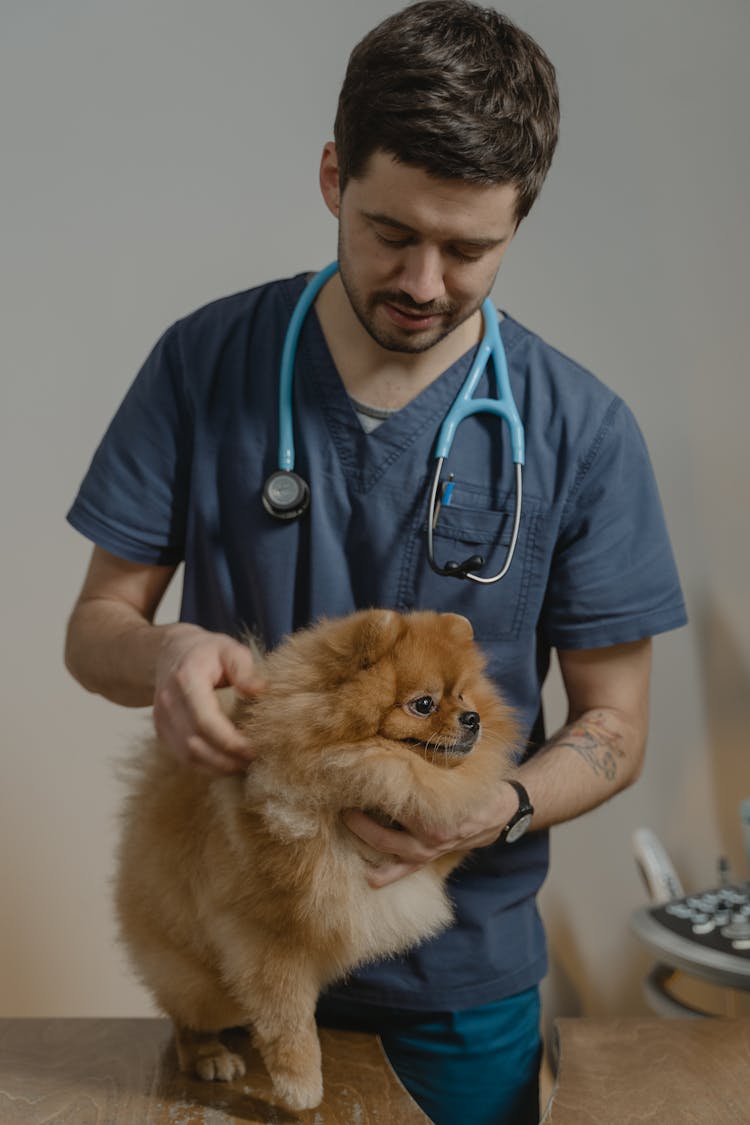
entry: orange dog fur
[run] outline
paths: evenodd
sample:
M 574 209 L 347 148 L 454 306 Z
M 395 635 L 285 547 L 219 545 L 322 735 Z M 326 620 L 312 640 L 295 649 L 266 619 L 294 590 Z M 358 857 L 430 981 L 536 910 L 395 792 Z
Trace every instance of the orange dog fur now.
M 180 764 L 156 741 L 142 748 L 125 811 L 116 894 L 121 933 L 139 975 L 173 1022 L 180 1066 L 206 1079 L 230 1080 L 244 1073 L 244 1062 L 219 1041 L 221 1029 L 247 1024 L 279 1095 L 293 1109 L 313 1108 L 323 1096 L 319 1045 L 314 1017 L 319 992 L 357 965 L 406 950 L 450 924 L 453 914 L 443 881 L 466 853 L 454 852 L 385 887 L 374 890 L 367 882 L 368 866 L 383 860 L 344 826 L 341 812 L 356 807 L 397 822 L 415 818 L 432 827 L 454 825 L 509 772 L 516 731 L 513 718 L 483 671 L 484 664 L 467 619 L 450 614 L 372 610 L 325 622 L 292 635 L 264 660 L 268 687 L 258 699 L 237 701 L 233 717 L 258 752 L 245 774 L 212 778 Z

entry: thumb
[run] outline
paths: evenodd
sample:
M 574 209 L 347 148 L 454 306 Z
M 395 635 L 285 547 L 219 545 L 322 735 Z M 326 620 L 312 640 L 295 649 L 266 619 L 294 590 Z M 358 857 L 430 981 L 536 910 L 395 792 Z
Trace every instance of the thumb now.
M 222 662 L 228 683 L 242 694 L 255 695 L 263 691 L 266 684 L 266 680 L 262 670 L 249 648 L 237 641 L 229 640 L 222 655 Z

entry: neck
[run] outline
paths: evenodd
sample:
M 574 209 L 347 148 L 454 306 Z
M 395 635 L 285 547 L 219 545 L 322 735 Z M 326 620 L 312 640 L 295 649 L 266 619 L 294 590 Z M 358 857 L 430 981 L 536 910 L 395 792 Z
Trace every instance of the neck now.
M 316 299 L 315 307 L 331 356 L 349 396 L 381 409 L 395 410 L 404 406 L 435 380 L 463 354 L 478 343 L 482 330 L 482 317 L 479 310 L 433 347 L 418 353 L 396 352 L 385 349 L 372 338 L 362 325 L 353 310 L 337 272 L 325 285 Z

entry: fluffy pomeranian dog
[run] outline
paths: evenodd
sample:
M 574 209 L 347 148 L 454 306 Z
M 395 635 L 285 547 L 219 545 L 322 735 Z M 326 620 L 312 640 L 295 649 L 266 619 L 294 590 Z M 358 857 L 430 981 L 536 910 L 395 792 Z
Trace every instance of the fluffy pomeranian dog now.
M 516 730 L 513 718 L 483 671 L 484 663 L 467 619 L 452 614 L 367 610 L 293 634 L 264 660 L 268 687 L 257 700 L 236 700 L 232 718 L 258 752 L 245 774 L 212 778 L 179 764 L 157 741 L 148 742 L 137 760 L 124 815 L 116 894 L 121 933 L 139 975 L 173 1023 L 180 1068 L 209 1080 L 231 1080 L 245 1072 L 243 1061 L 219 1040 L 221 1029 L 247 1025 L 271 1077 L 276 1094 L 293 1110 L 312 1108 L 322 1100 L 320 1051 L 314 1015 L 319 992 L 359 964 L 401 952 L 449 926 L 453 914 L 443 882 L 466 852 L 451 853 L 388 886 L 375 890 L 367 882 L 368 866 L 384 860 L 345 827 L 340 814 L 347 808 L 361 808 L 388 822 L 417 820 L 438 828 L 456 823 L 511 770 Z

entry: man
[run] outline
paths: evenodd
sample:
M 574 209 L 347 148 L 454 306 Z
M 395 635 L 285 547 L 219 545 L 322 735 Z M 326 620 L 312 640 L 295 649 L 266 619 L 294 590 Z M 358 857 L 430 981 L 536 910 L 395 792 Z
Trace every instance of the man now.
M 324 201 L 339 223 L 338 270 L 323 287 L 302 330 L 293 388 L 297 470 L 311 485 L 310 509 L 297 520 L 275 520 L 261 503 L 262 485 L 278 465 L 277 374 L 285 331 L 306 277 L 274 283 L 215 303 L 175 324 L 158 343 L 128 394 L 96 455 L 68 518 L 97 545 L 69 626 L 67 664 L 83 685 L 125 705 L 153 705 L 156 728 L 182 762 L 216 774 L 246 769 L 254 754 L 218 709 L 213 689 L 227 683 L 251 695 L 263 686 L 249 652 L 236 638 L 249 626 L 270 646 L 295 627 L 368 605 L 449 610 L 468 615 L 502 692 L 518 711 L 528 743 L 518 774 L 533 807 L 532 830 L 513 842 L 529 818 L 525 794 L 506 784 L 447 837 L 437 838 L 416 823 L 394 832 L 355 809 L 346 814 L 348 827 L 388 858 L 371 878 L 375 887 L 402 877 L 444 851 L 467 846 L 477 851 L 451 882 L 458 920 L 451 930 L 403 959 L 365 968 L 322 1000 L 320 1021 L 378 1031 L 401 1079 L 438 1125 L 537 1121 L 539 1041 L 538 985 L 547 964 L 535 897 L 547 871 L 547 829 L 605 801 L 638 777 L 646 740 L 651 636 L 685 622 L 682 599 L 648 459 L 635 423 L 621 399 L 508 316 L 500 323 L 514 393 L 526 431 L 524 502 L 516 554 L 506 578 L 487 586 L 434 573 L 425 556 L 426 499 L 436 432 L 464 379 L 483 329 L 482 306 L 510 242 L 541 188 L 557 142 L 558 102 L 553 68 L 537 44 L 502 16 L 462 0 L 426 0 L 384 21 L 352 53 L 340 98 L 333 141 L 325 145 L 319 174 Z M 455 489 L 434 530 L 441 560 L 480 554 L 491 576 L 505 557 L 513 511 L 513 469 L 499 421 L 478 414 L 458 428 L 449 460 Z M 569 702 L 569 724 L 546 740 L 539 696 L 555 646 Z M 154 627 L 154 614 L 179 562 L 185 561 L 181 622 Z M 489 373 L 476 393 L 492 394 Z

